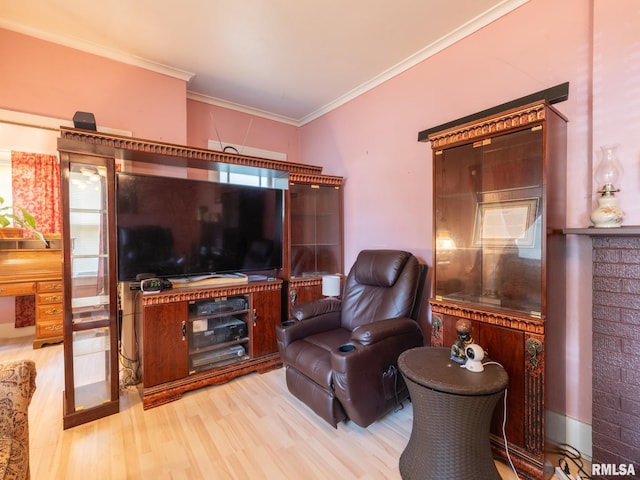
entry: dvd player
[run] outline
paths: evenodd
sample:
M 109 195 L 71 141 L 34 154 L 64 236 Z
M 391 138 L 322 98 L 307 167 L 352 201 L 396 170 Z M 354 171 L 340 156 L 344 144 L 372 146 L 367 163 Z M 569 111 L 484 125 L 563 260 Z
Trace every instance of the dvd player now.
M 190 341 L 190 348 L 198 349 L 222 343 L 238 340 L 247 336 L 247 326 L 245 322 L 234 317 L 226 316 L 225 317 L 213 318 L 201 320 L 194 320 L 192 324 L 192 331 Z
M 208 366 L 213 364 L 228 363 L 240 360 L 245 356 L 246 352 L 243 346 L 237 345 L 210 351 L 191 356 L 191 363 L 193 368 L 198 369 L 204 366 Z
M 229 312 L 240 311 L 248 309 L 248 304 L 245 297 L 232 297 L 232 298 L 213 300 L 198 301 L 194 305 L 190 305 L 190 309 L 198 316 L 203 316 L 219 314 Z

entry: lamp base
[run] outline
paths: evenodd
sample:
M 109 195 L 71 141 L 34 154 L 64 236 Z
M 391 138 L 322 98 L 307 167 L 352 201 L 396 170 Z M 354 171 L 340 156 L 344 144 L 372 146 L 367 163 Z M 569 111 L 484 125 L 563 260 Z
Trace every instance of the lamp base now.
M 598 198 L 598 206 L 591 214 L 590 218 L 595 227 L 600 228 L 614 228 L 619 227 L 622 225 L 624 218 L 624 213 L 617 205 L 617 198 L 612 195 L 604 195 Z

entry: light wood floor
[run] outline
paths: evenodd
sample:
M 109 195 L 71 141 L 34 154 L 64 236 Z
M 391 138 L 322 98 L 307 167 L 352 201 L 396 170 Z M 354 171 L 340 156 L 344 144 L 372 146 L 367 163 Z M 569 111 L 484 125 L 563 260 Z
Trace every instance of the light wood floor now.
M 64 431 L 62 425 L 63 356 L 61 344 L 36 350 L 31 347 L 32 336 L 0 339 L 0 360 L 27 358 L 35 360 L 38 369 L 37 389 L 30 408 L 30 434 L 31 476 L 33 480 L 73 479 L 270 479 L 399 479 L 398 460 L 410 436 L 412 415 L 411 403 L 406 402 L 403 410 L 388 415 L 365 430 L 351 423 L 340 424 L 338 430 L 329 426 L 287 392 L 283 368 L 263 375 L 251 374 L 220 386 L 215 386 L 188 393 L 180 400 L 167 405 L 144 411 L 137 390 L 132 386 L 121 392 L 121 413 Z M 498 464 L 503 479 L 515 478 L 506 465 Z

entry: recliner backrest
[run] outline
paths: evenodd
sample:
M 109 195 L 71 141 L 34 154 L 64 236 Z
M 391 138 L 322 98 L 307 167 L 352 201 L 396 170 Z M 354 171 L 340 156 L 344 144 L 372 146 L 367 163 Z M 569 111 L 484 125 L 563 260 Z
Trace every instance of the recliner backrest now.
M 347 277 L 343 291 L 341 315 L 341 321 L 342 327 L 351 330 L 361 325 L 388 318 L 403 317 L 410 317 L 413 311 L 420 279 L 420 266 L 417 258 L 408 252 L 395 250 L 362 250 Z

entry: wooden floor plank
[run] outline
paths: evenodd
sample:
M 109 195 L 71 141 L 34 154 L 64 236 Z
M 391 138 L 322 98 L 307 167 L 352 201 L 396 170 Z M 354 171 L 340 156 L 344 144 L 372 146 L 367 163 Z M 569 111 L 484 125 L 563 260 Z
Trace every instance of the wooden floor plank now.
M 241 480 L 278 479 L 326 479 L 330 478 L 380 480 L 399 479 L 398 460 L 411 433 L 412 407 L 408 401 L 400 411 L 391 413 L 365 430 L 352 423 L 341 423 L 336 430 L 324 422 L 287 391 L 283 368 L 263 374 L 250 374 L 223 385 L 208 387 L 185 394 L 181 400 L 144 411 L 137 388 L 127 387 L 121 390 L 121 410 L 118 414 L 67 430 L 62 430 L 63 345 L 48 346 L 37 350 L 32 349 L 33 336 L 0 339 L 0 361 L 23 358 L 33 358 L 38 369 L 37 388 L 29 412 L 32 479 L 63 479 L 68 480 L 101 479 L 170 480 L 225 479 Z M 504 479 L 514 478 L 506 466 L 499 465 Z

